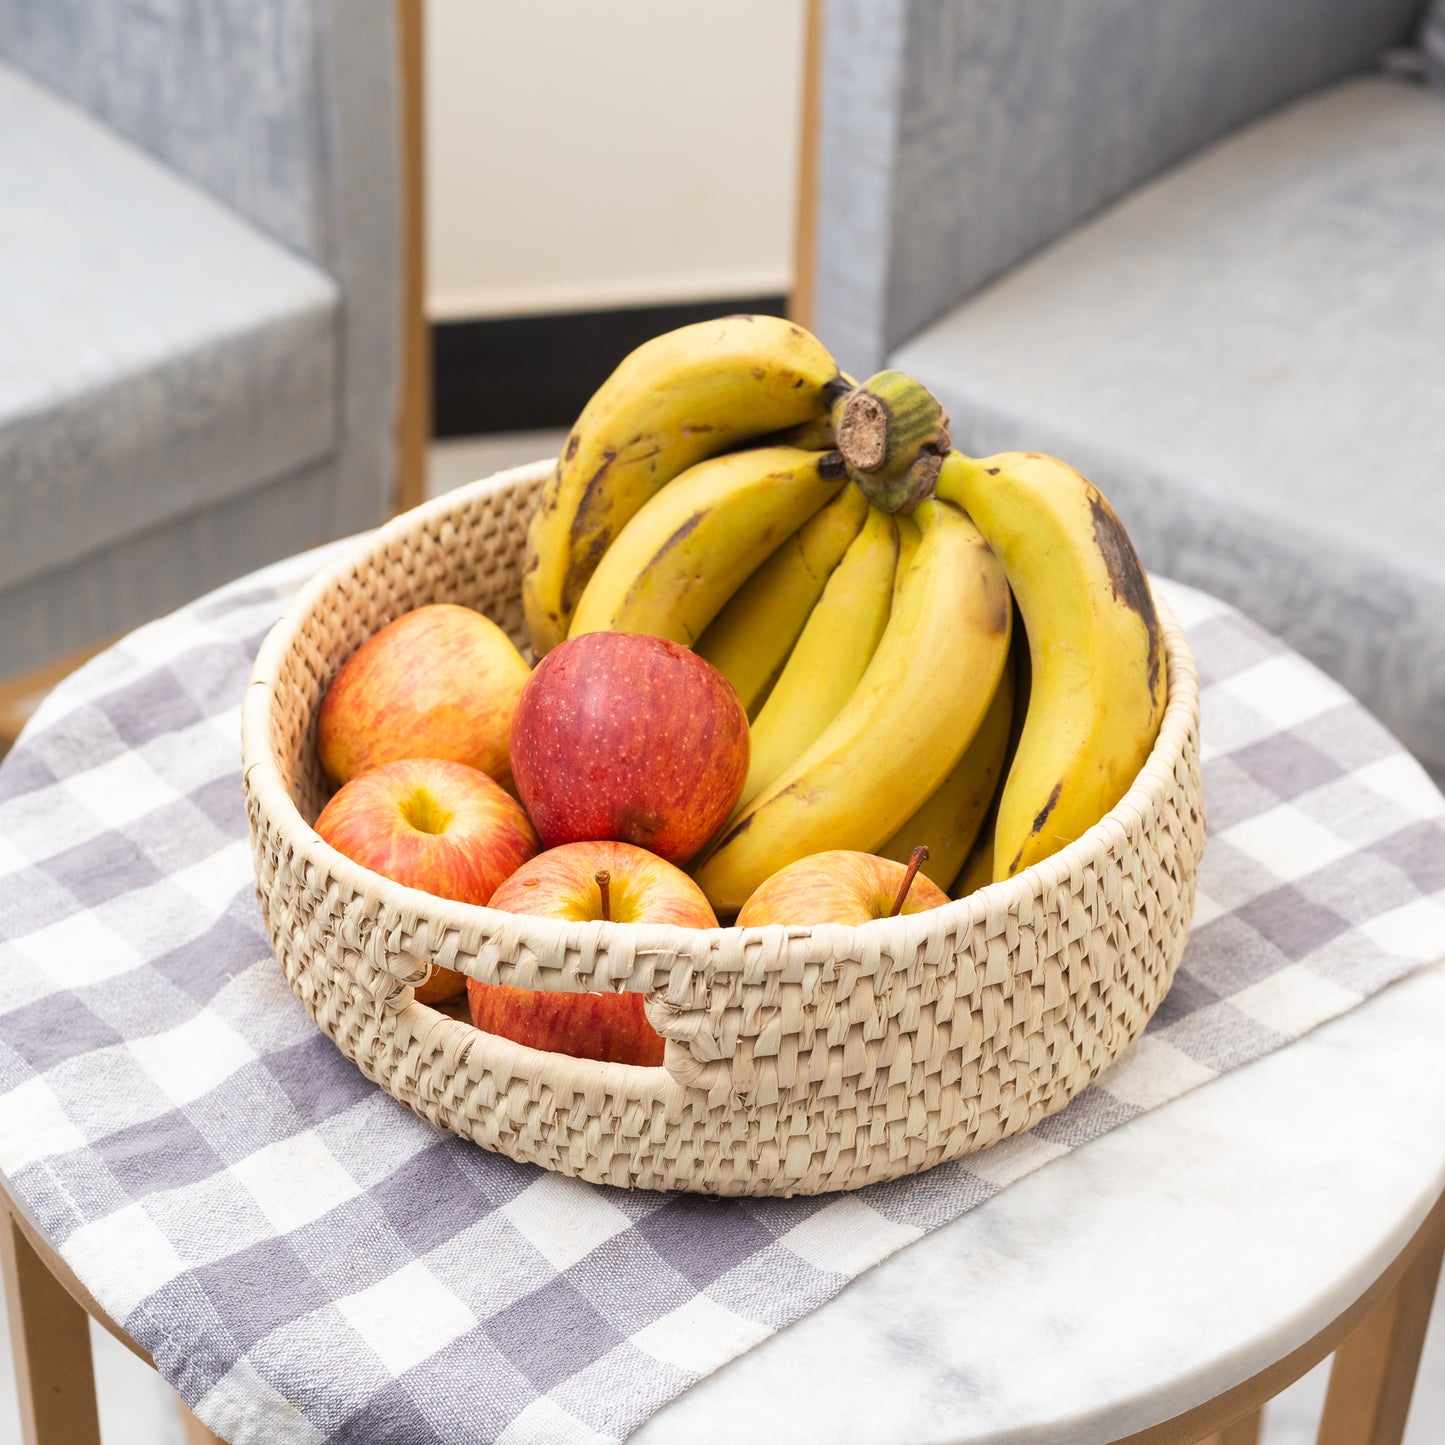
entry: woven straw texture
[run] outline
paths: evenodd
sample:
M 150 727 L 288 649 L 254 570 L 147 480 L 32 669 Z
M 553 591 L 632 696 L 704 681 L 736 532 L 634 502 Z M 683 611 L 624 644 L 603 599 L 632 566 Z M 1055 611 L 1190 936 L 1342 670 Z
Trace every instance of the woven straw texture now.
M 274 949 L 292 987 L 319 1026 L 364 1073 L 432 1123 L 520 1160 L 610 1185 L 723 1194 L 809 1194 L 848 1189 L 922 1170 L 1016 1134 L 1063 1107 L 1138 1036 L 1168 988 L 1186 942 L 1204 836 L 1198 744 L 1199 682 L 1181 628 L 1161 607 L 1168 659 L 1168 703 L 1158 743 L 1128 795 L 1085 836 L 1043 863 L 946 907 L 864 926 L 689 930 L 660 926 L 556 922 L 454 903 L 381 879 L 324 844 L 310 827 L 329 794 L 315 751 L 315 718 L 329 680 L 362 641 L 405 610 L 436 601 L 460 602 L 483 611 L 525 645 L 519 590 L 526 524 L 550 467 L 537 463 L 451 493 L 396 519 L 310 583 L 259 651 L 243 713 L 243 769 L 259 896 Z M 519 1047 L 414 1001 L 413 988 L 434 964 L 526 988 L 639 991 L 667 1049 L 663 1068 L 600 1064 Z

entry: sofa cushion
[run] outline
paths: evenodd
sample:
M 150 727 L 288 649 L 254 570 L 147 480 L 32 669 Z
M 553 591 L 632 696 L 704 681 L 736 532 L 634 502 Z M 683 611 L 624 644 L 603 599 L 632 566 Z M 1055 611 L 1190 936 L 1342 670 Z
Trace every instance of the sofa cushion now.
M 261 234 L 210 197 L 34 82 L 0 64 L 0 267 L 6 300 L 0 338 L 0 590 L 52 571 L 115 542 L 244 494 L 327 454 L 335 446 L 340 310 L 338 287 L 326 274 Z
M 1220 593 L 1281 633 L 1369 702 L 1423 758 L 1445 764 L 1445 287 L 1445 100 L 1425 87 L 1373 75 L 1330 87 L 1235 134 L 1134 193 L 904 344 L 889 360 L 935 389 L 951 412 L 957 444 L 977 453 L 1016 448 L 1052 451 L 1081 466 L 1114 501 L 1150 566 Z
M 0 680 L 24 674 L 173 611 L 221 583 L 336 535 L 338 472 L 334 458 L 329 458 L 230 500 L 171 521 L 0 592 Z

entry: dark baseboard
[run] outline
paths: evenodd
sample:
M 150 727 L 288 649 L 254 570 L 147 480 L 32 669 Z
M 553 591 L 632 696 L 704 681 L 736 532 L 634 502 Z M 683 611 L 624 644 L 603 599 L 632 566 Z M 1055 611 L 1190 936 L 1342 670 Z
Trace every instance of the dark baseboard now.
M 657 334 L 687 324 L 741 312 L 785 314 L 786 297 L 777 295 L 669 305 L 436 323 L 431 326 L 433 375 L 433 436 L 446 437 L 570 426 L 599 385 L 631 350 Z

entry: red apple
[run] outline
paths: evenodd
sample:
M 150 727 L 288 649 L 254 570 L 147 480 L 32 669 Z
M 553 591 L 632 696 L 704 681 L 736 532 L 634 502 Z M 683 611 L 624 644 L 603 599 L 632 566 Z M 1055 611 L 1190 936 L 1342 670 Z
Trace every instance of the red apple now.
M 750 762 L 747 718 L 732 686 L 719 671 L 687 648 L 666 639 L 622 632 L 595 632 L 569 639 L 546 654 L 523 689 L 512 722 L 512 764 L 518 792 L 547 847 L 578 841 L 615 840 L 635 844 L 679 865 L 694 856 L 729 816 L 740 795 Z
M 505 633 L 489 619 L 473 609 L 453 604 L 430 604 L 401 615 L 367 640 L 342 666 L 323 699 L 318 721 L 318 747 L 323 767 L 334 782 L 343 783 L 375 767 L 399 759 L 431 757 L 466 763 L 506 785 L 511 781 L 508 750 L 512 713 L 531 670 Z
M 801 926 L 829 923 L 860 924 L 901 913 L 911 914 L 950 903 L 949 896 L 916 870 L 926 854 L 926 849 L 919 849 L 907 865 L 863 852 L 835 850 L 809 855 L 783 867 L 762 883 L 747 900 L 735 919 L 737 927 L 777 923 Z M 906 881 L 907 890 L 898 906 Z
M 491 899 L 491 906 L 506 911 L 574 921 L 654 922 L 697 928 L 718 926 L 708 900 L 691 878 L 664 860 L 630 844 L 595 841 L 567 844 L 539 854 L 502 883 Z M 647 1021 L 639 993 L 571 993 L 491 985 L 468 978 L 467 987 L 472 1018 L 477 1027 L 531 1047 L 607 1061 L 657 1066 L 663 1061 L 663 1041 Z
M 346 783 L 330 800 L 315 823 L 315 831 L 333 847 L 362 866 L 402 884 L 463 903 L 486 904 L 500 883 L 536 854 L 539 844 L 530 822 L 516 800 L 486 774 L 459 762 L 426 758 L 388 762 Z M 461 972 L 438 966 L 414 994 L 418 1002 L 434 1003 L 461 993 L 467 978 Z

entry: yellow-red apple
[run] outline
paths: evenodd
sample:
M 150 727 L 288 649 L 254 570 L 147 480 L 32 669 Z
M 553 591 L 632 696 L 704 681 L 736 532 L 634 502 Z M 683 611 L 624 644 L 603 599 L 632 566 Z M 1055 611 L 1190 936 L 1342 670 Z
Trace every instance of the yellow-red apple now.
M 516 800 L 488 775 L 463 763 L 428 758 L 391 761 L 352 779 L 335 794 L 316 821 L 315 830 L 330 845 L 360 865 L 397 882 L 463 903 L 486 904 L 499 885 L 538 852 L 539 842 L 527 816 Z M 461 972 L 437 966 L 415 992 L 416 1001 L 434 1003 L 460 994 L 467 980 Z
M 318 747 L 323 767 L 334 782 L 343 783 L 381 764 L 401 759 L 431 757 L 466 763 L 506 785 L 510 785 L 509 742 L 512 714 L 531 669 L 504 632 L 481 612 L 455 604 L 430 604 L 401 615 L 367 640 L 342 666 L 323 699 L 318 722 Z
M 950 903 L 949 896 L 916 870 L 928 850 L 919 848 L 908 864 L 857 851 L 833 850 L 809 855 L 783 867 L 763 882 L 745 902 L 735 921 L 738 927 L 777 923 L 801 926 L 830 923 L 861 924 L 900 913 L 911 914 Z
M 522 690 L 512 722 L 511 757 L 517 791 L 547 847 L 578 841 L 616 840 L 635 844 L 679 865 L 694 856 L 728 817 L 739 797 L 750 764 L 747 717 L 728 679 L 703 659 L 673 641 L 641 634 L 596 631 L 569 639 L 545 655 Z
M 605 920 L 624 923 L 661 923 L 694 928 L 715 927 L 718 922 L 704 894 L 688 875 L 655 855 L 631 845 L 604 840 L 566 844 L 537 855 L 504 881 L 490 899 L 492 908 L 572 921 Z M 472 1018 L 477 1027 L 531 1047 L 607 1061 L 656 1066 L 663 1062 L 663 1041 L 646 1020 L 641 993 L 572 993 L 490 985 L 468 978 L 467 989 Z

